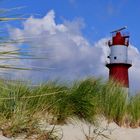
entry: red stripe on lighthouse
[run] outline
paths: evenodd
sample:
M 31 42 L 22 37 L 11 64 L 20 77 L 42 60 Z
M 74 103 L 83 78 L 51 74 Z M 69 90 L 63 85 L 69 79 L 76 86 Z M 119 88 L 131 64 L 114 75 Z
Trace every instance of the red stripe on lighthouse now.
M 131 64 L 116 63 L 111 63 L 113 64 L 109 64 L 105 65 L 109 68 L 109 79 L 113 79 L 115 81 L 119 82 L 119 83 L 123 85 L 121 86 L 128 87 L 129 87 L 129 83 L 128 70 L 130 66 L 131 68 Z

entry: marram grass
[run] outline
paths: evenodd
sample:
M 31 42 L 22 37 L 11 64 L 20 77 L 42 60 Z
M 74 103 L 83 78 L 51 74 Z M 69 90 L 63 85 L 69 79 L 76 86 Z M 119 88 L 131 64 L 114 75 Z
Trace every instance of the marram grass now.
M 128 113 L 130 117 L 131 121 L 130 125 L 133 127 L 137 127 L 140 126 L 140 94 L 138 94 L 130 98 L 130 102 L 128 108 Z
M 106 83 L 105 83 L 102 88 L 102 93 L 101 91 L 99 97 L 98 101 L 100 101 L 99 106 L 100 104 L 101 114 L 102 112 L 104 116 L 110 121 L 114 121 L 118 124 L 121 125 L 123 122 L 125 118 L 124 118 L 126 114 L 127 108 L 127 93 L 125 93 L 123 89 L 120 86 L 120 85 L 111 81 Z
M 133 96 L 129 100 L 128 96 L 120 86 L 120 85 L 111 81 L 109 82 L 104 82 L 100 79 L 89 78 L 79 81 L 74 82 L 70 85 L 66 85 L 58 82 L 50 82 L 44 83 L 36 87 L 32 87 L 29 83 L 13 82 L 8 81 L 4 80 L 0 80 L 0 128 L 5 136 L 13 137 L 25 132 L 28 136 L 32 134 L 38 134 L 42 133 L 38 124 L 43 119 L 54 125 L 67 123 L 68 118 L 78 118 L 92 123 L 96 122 L 97 116 L 104 116 L 109 122 L 114 121 L 120 126 L 128 125 L 132 127 L 138 127 L 140 123 L 140 95 Z M 55 137 L 52 132 L 50 137 Z M 46 136 L 47 131 L 44 135 Z

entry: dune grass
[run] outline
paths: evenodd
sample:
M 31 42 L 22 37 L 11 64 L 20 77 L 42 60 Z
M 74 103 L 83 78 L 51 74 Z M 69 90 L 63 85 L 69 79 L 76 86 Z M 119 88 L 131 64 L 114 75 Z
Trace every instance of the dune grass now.
M 42 118 L 41 117 L 38 113 L 42 113 L 43 111 L 44 104 L 41 103 L 41 96 L 40 99 L 38 95 L 37 98 L 35 92 L 33 95 L 33 89 L 26 85 L 22 83 L 18 83 L 16 82 L 15 84 L 5 81 L 1 80 L 0 83 L 0 131 L 1 129 L 3 135 L 7 137 L 15 137 L 19 135 L 20 134 L 26 134 L 26 136 L 27 138 L 33 135 L 36 135 L 36 138 L 33 139 L 39 139 L 39 135 L 41 137 L 47 137 L 47 139 L 58 139 L 57 137 L 53 135 L 54 128 L 52 132 L 50 131 L 52 130 L 43 131 L 43 133 L 39 127 L 39 123 Z
M 140 94 L 138 94 L 130 98 L 130 103 L 128 107 L 128 111 L 131 121 L 130 126 L 133 127 L 139 127 L 140 125 Z
M 94 123 L 99 116 L 104 116 L 109 122 L 114 121 L 120 126 L 125 126 L 127 122 L 131 127 L 138 127 L 140 123 L 140 94 L 129 98 L 127 94 L 120 86 L 120 85 L 111 81 L 109 82 L 104 82 L 100 79 L 88 78 L 87 79 L 73 82 L 71 85 L 68 85 L 57 82 L 50 82 L 44 83 L 36 87 L 32 87 L 29 83 L 13 82 L 8 81 L 4 80 L 0 80 L 0 128 L 3 134 L 8 137 L 15 137 L 20 134 L 24 133 L 28 136 L 32 135 L 36 135 L 43 134 L 39 126 L 40 121 L 44 119 L 49 123 L 54 125 L 67 123 L 68 118 L 78 118 L 89 122 Z M 50 137 L 53 137 L 53 139 L 60 139 L 56 137 L 51 133 Z M 45 132 L 48 138 L 49 131 Z
M 122 125 L 124 123 L 125 119 L 124 117 L 125 117 L 127 110 L 127 103 L 128 105 L 127 99 L 128 93 L 125 92 L 118 83 L 115 83 L 112 81 L 105 83 L 102 88 L 102 92 L 100 92 L 99 99 L 97 100 L 101 102 L 99 103 L 101 111 L 99 112 L 103 113 L 103 114 L 108 120 L 109 121 L 113 121 L 117 123 L 118 125 Z

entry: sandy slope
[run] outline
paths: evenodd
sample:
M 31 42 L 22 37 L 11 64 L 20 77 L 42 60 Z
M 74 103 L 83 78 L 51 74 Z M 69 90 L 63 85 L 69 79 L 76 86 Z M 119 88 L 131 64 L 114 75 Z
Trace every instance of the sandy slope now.
M 55 126 L 56 132 L 57 135 L 58 133 L 60 137 L 62 133 L 63 135 L 63 136 L 62 140 L 87 140 L 85 136 L 85 135 L 92 138 L 96 138 L 96 140 L 108 140 L 106 137 L 110 138 L 112 140 L 140 140 L 140 128 L 134 128 L 136 129 L 120 127 L 115 124 L 116 123 L 110 123 L 109 126 L 105 120 L 99 122 L 98 128 L 92 125 L 85 122 L 80 121 L 76 120 L 74 121 L 71 122 L 73 123 L 69 123 L 66 125 L 59 125 Z M 50 126 L 49 124 L 49 128 L 48 128 L 48 124 L 43 123 L 43 125 L 42 129 L 51 129 L 54 126 Z M 1 140 L 13 140 L 11 139 L 5 138 L 1 136 L 0 139 Z M 101 132 L 100 135 L 99 134 L 98 136 L 99 132 Z M 94 139 L 90 139 L 88 140 L 92 140 Z M 22 140 L 21 137 L 20 140 Z M 19 138 L 17 139 L 19 140 Z
M 0 136 L 0 140 L 12 140 L 3 136 Z
M 135 128 L 137 129 L 119 127 L 114 123 L 109 124 L 109 125 L 104 121 L 103 121 L 100 126 L 96 127 L 92 126 L 91 125 L 86 123 L 80 122 L 73 124 L 66 125 L 62 126 L 61 127 L 63 131 L 63 140 L 86 140 L 85 134 L 90 137 L 93 138 L 93 137 L 98 139 L 96 140 L 107 140 L 106 136 L 112 140 L 140 140 L 140 128 Z M 101 135 L 97 136 L 100 131 L 102 135 L 103 133 L 104 135 L 105 136 Z M 94 132 L 96 129 L 96 133 Z M 92 140 L 91 138 L 90 140 Z

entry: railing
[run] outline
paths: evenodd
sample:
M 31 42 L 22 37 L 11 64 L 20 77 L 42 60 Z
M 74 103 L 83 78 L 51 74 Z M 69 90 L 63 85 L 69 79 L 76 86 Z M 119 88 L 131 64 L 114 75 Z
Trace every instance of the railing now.
M 105 61 L 105 64 L 112 64 L 117 63 L 115 64 L 120 63 L 132 64 L 132 60 L 121 61 L 120 59 L 120 61 L 116 61 L 110 62 L 110 59 L 109 61 Z

